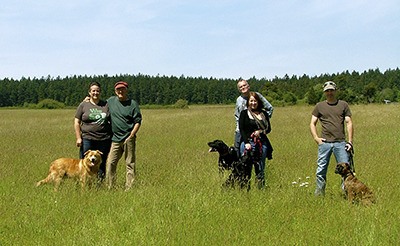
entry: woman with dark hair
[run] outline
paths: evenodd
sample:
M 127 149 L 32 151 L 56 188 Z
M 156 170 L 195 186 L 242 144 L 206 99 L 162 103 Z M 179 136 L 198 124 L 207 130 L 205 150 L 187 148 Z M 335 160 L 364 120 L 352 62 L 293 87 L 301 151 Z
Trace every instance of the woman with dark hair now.
M 76 139 L 76 146 L 80 148 L 80 158 L 83 159 L 84 153 L 88 150 L 98 150 L 102 152 L 102 161 L 98 175 L 99 181 L 101 181 L 105 178 L 106 166 L 106 160 L 110 150 L 112 133 L 111 132 L 109 110 L 107 102 L 100 99 L 101 87 L 98 82 L 91 82 L 89 86 L 89 100 L 83 100 L 78 107 L 75 115 L 74 124 Z
M 247 102 L 247 109 L 242 111 L 239 118 L 239 128 L 241 136 L 241 140 L 240 153 L 242 157 L 247 154 L 251 154 L 255 170 L 257 187 L 261 189 L 265 188 L 265 177 L 264 175 L 266 158 L 272 159 L 272 147 L 268 138 L 267 135 L 271 130 L 271 126 L 268 114 L 263 108 L 263 104 L 258 94 L 254 92 L 251 92 Z

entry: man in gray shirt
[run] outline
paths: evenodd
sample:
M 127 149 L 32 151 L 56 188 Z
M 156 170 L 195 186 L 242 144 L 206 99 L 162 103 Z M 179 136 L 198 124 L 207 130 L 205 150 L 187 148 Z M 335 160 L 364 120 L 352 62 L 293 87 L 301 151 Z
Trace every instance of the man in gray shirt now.
M 315 196 L 322 196 L 325 194 L 326 180 L 330 158 L 333 153 L 337 162 L 349 162 L 347 151 L 352 150 L 353 132 L 352 115 L 349 106 L 346 101 L 338 100 L 336 97 L 336 84 L 331 81 L 327 81 L 324 85 L 323 90 L 327 100 L 317 103 L 312 113 L 310 128 L 311 134 L 314 140 L 318 145 L 318 155 L 316 175 L 316 185 Z M 316 124 L 320 121 L 321 127 L 321 137 L 318 136 Z M 348 137 L 348 141 L 346 144 L 345 125 L 346 125 Z
M 237 98 L 236 102 L 235 111 L 234 117 L 235 115 L 236 126 L 235 135 L 234 146 L 238 154 L 238 156 L 240 156 L 239 149 L 240 149 L 241 137 L 239 129 L 239 118 L 240 114 L 243 110 L 247 109 L 247 101 L 249 97 L 250 91 L 250 87 L 247 81 L 243 79 L 240 79 L 237 84 L 238 91 L 242 94 Z M 268 113 L 269 118 L 271 118 L 274 109 L 267 99 L 264 98 L 260 93 L 256 92 L 260 98 L 263 104 L 263 107 Z

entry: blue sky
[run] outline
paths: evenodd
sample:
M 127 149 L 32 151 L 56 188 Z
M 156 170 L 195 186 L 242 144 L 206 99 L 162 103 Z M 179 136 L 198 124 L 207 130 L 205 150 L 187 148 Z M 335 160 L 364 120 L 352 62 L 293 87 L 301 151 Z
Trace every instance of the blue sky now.
M 139 74 L 154 75 L 229 78 L 269 78 L 306 74 L 312 76 L 327 73 L 331 74 L 347 70 L 362 72 L 366 70 L 378 68 L 383 71 L 400 67 L 400 0 L 363 1 L 359 0 L 312 1 L 280 0 L 275 1 L 263 0 L 170 0 L 166 1 L 156 0 L 121 1 L 117 0 L 70 0 L 66 1 L 50 0 L 23 1 L 19 0 L 5 0 L 0 5 L 0 78 L 43 77 L 49 76 L 94 75 Z

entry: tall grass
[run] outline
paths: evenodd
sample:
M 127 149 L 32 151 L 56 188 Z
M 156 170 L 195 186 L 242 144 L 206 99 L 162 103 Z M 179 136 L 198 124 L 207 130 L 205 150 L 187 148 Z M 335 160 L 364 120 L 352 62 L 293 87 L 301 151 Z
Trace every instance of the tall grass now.
M 343 199 L 340 188 L 340 177 L 334 173 L 334 164 L 330 165 L 326 197 L 321 199 L 313 197 L 317 148 L 309 132 L 310 113 L 313 107 L 303 106 L 276 108 L 272 120 L 271 141 L 274 147 L 273 160 L 267 162 L 267 190 L 261 191 L 253 188 L 250 192 L 221 189 L 222 180 L 217 171 L 217 154 L 208 152 L 207 142 L 216 139 L 221 139 L 229 144 L 233 143 L 234 120 L 232 106 L 192 106 L 188 109 L 143 109 L 144 120 L 137 139 L 137 178 L 134 188 L 128 192 L 123 191 L 125 166 L 121 160 L 118 167 L 118 188 L 110 191 L 103 188 L 82 192 L 74 182 L 68 180 L 62 184 L 59 192 L 54 192 L 51 185 L 36 188 L 34 183 L 47 175 L 50 162 L 59 157 L 78 157 L 73 128 L 74 110 L 16 110 L 12 109 L 0 110 L 0 245 L 224 245 L 396 245 L 399 241 L 400 230 L 398 198 L 400 194 L 399 179 L 399 135 L 400 109 L 398 105 L 356 105 L 351 107 L 355 129 L 355 161 L 357 177 L 373 189 L 377 197 L 377 204 L 369 208 L 350 204 Z

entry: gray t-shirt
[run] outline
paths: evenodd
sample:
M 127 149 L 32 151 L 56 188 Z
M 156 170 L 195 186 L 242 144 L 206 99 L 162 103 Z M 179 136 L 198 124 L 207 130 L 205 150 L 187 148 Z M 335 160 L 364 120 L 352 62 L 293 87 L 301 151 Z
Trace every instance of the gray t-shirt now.
M 91 140 L 95 140 L 99 141 L 109 139 L 111 138 L 111 128 L 109 120 L 109 109 L 107 104 L 105 101 L 101 101 L 96 105 L 89 102 L 82 102 L 78 107 L 74 118 L 81 120 L 81 126 L 82 138 Z
M 320 120 L 322 128 L 321 137 L 326 139 L 327 142 L 345 141 L 345 131 L 344 127 L 345 117 L 347 116 L 351 117 L 351 112 L 348 103 L 339 99 L 335 104 L 330 104 L 325 101 L 317 103 L 312 113 L 316 117 Z

